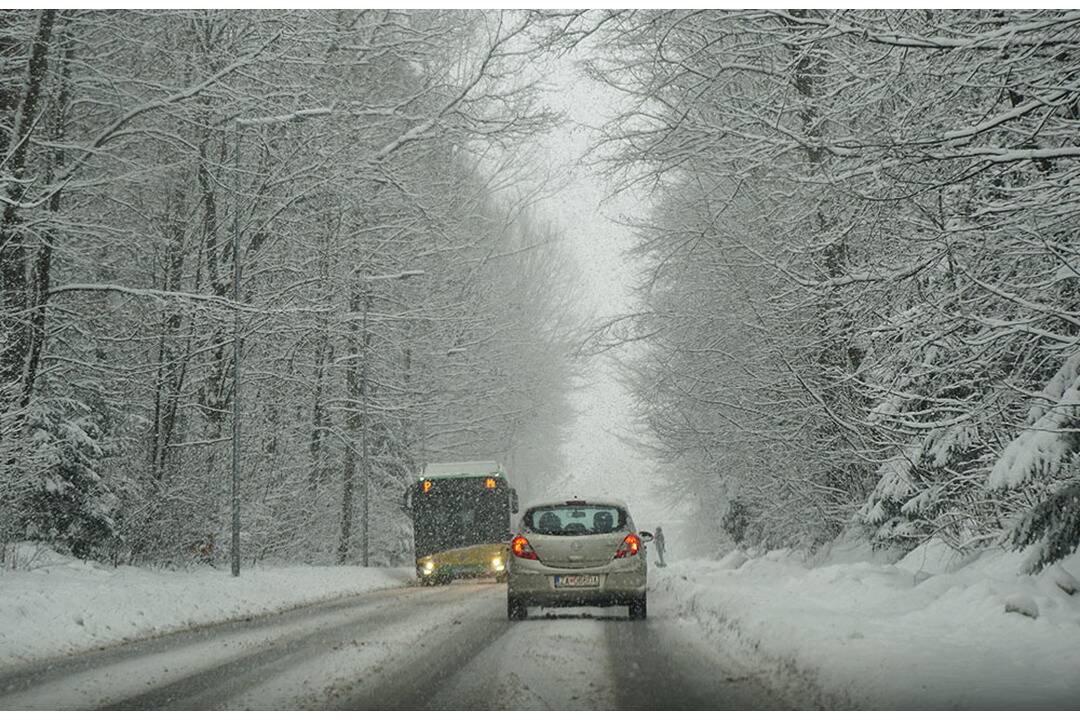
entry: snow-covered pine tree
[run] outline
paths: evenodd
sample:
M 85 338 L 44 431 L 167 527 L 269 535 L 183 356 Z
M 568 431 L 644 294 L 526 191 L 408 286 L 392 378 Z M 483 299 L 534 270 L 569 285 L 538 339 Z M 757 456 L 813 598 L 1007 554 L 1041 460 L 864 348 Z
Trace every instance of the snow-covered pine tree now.
M 1026 419 L 1027 427 L 1008 444 L 990 473 L 987 486 L 992 491 L 1013 496 L 1013 503 L 1028 506 L 1016 514 L 1007 538 L 1017 547 L 1036 546 L 1029 558 L 1028 570 L 1034 572 L 1067 556 L 1080 547 L 1080 459 L 1077 454 L 1080 444 L 1080 351 L 1067 358 L 1033 403 Z

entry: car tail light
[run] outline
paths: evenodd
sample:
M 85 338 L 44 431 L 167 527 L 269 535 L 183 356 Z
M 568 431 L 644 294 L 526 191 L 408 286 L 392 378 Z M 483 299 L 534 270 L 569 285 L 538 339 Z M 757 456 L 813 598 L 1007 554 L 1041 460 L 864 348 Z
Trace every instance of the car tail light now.
M 633 556 L 637 555 L 640 547 L 640 538 L 635 534 L 631 533 L 626 536 L 614 556 L 615 559 Z
M 527 539 L 523 536 L 519 535 L 512 540 L 512 551 L 515 556 L 524 559 L 537 560 L 538 556 L 532 548 Z

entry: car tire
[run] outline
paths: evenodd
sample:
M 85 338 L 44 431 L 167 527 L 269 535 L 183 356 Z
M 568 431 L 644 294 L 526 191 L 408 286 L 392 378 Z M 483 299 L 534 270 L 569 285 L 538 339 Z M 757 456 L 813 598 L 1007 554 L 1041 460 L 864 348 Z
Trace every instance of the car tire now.
M 528 613 L 526 604 L 519 599 L 508 596 L 507 601 L 507 613 L 509 621 L 517 621 L 526 619 Z
M 628 615 L 630 620 L 645 620 L 647 617 L 647 600 L 645 595 L 642 595 L 640 599 L 632 600 L 629 605 L 628 610 Z

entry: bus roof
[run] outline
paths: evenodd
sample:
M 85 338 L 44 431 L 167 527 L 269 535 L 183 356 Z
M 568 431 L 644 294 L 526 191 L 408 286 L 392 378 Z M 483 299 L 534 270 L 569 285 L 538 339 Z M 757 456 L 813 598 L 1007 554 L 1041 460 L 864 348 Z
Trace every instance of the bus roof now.
M 426 478 L 455 477 L 474 477 L 498 474 L 503 475 L 503 468 L 499 463 L 492 461 L 470 461 L 466 462 L 429 463 L 423 468 L 422 476 Z

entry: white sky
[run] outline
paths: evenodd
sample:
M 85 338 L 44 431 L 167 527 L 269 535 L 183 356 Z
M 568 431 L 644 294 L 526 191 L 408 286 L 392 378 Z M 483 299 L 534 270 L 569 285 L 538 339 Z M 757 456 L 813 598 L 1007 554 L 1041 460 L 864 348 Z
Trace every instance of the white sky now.
M 610 189 L 595 170 L 577 161 L 587 150 L 591 134 L 584 126 L 598 126 L 613 115 L 617 97 L 612 90 L 583 76 L 575 67 L 575 60 L 570 57 L 553 62 L 545 76 L 553 88 L 547 101 L 552 108 L 567 114 L 569 122 L 549 136 L 545 149 L 551 166 L 569 166 L 569 178 L 552 196 L 539 204 L 537 212 L 561 227 L 585 285 L 583 316 L 596 318 L 627 312 L 633 303 L 630 287 L 635 274 L 633 262 L 623 254 L 633 243 L 632 231 L 614 222 L 612 218 L 641 213 L 642 208 L 629 198 L 606 199 Z M 628 502 L 639 528 L 650 528 L 671 519 L 663 501 L 652 493 L 660 469 L 646 457 L 618 440 L 612 433 L 636 435 L 631 429 L 634 419 L 627 390 L 617 381 L 612 365 L 602 358 L 593 358 L 585 376 L 587 387 L 573 398 L 578 414 L 564 450 L 571 477 L 562 479 L 562 485 L 537 490 L 547 496 L 564 493 L 616 497 Z

